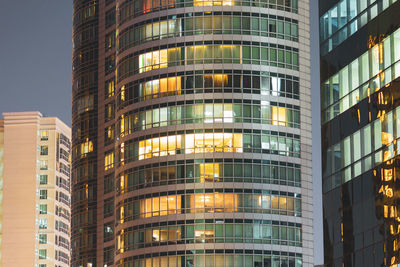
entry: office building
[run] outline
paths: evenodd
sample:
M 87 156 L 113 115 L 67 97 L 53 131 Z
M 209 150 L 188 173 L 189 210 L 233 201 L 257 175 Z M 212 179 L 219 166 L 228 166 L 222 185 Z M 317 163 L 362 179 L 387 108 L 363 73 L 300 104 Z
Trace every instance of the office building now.
M 57 118 L 51 117 L 44 117 L 38 112 L 18 112 L 14 113 L 3 113 L 4 120 L 0 120 L 0 236 L 1 266 L 69 267 L 70 262 L 70 166 L 69 160 L 70 146 L 70 128 Z
M 98 1 L 74 0 L 73 54 L 72 193 L 72 266 L 119 266 L 123 267 L 140 266 L 203 266 L 313 266 L 313 213 L 312 209 L 309 2 L 305 0 L 218 0 L 146 1 L 102 0 Z
M 400 2 L 391 0 L 375 1 L 358 0 L 324 1 L 320 0 L 321 87 L 322 151 L 322 163 L 325 259 L 326 266 L 396 266 L 400 263 L 399 244 L 400 219 L 398 213 L 398 204 L 399 196 L 397 182 L 399 171 L 399 162 L 397 140 L 400 136 L 399 78 L 400 74 Z

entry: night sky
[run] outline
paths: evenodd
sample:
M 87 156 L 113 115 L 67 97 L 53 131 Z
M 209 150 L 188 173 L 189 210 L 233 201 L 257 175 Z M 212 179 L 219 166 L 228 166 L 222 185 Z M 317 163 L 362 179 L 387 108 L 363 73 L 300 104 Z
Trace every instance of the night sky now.
M 71 120 L 71 86 L 72 28 L 72 0 L 0 0 L 0 109 L 0 113 L 5 112 L 28 111 L 37 110 L 46 116 L 57 116 L 69 125 Z
M 54 116 L 58 117 L 70 126 L 71 120 L 71 66 L 72 44 L 71 38 L 72 34 L 72 0 L 0 0 L 0 113 L 5 112 L 30 111 L 37 110 L 46 116 Z M 320 265 L 323 261 L 322 210 L 321 198 L 320 139 L 320 117 L 319 113 L 320 105 L 319 87 L 318 34 L 318 13 L 317 0 L 310 0 L 311 12 L 311 34 L 315 33 L 311 38 L 312 91 L 313 129 L 313 156 L 315 228 L 315 263 Z

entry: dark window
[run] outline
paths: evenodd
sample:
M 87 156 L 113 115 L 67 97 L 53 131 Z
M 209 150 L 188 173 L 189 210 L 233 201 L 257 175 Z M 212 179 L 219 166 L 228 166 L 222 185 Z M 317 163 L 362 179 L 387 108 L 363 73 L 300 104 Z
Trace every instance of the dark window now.
M 113 8 L 111 9 L 106 12 L 105 23 L 106 28 L 107 28 L 115 24 L 115 8 Z
M 106 74 L 109 74 L 114 71 L 115 67 L 115 56 L 114 54 L 109 56 L 105 59 L 105 70 Z
M 114 199 L 112 198 L 108 198 L 110 199 L 104 200 L 104 217 L 108 217 L 113 215 Z
M 104 194 L 106 194 L 114 191 L 114 182 L 113 184 L 114 178 L 114 174 L 112 173 L 113 174 L 106 175 L 104 179 Z

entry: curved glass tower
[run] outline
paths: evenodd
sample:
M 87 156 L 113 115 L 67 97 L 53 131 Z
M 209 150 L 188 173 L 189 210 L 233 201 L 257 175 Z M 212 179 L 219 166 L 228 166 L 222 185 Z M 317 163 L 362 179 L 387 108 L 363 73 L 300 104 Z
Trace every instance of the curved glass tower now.
M 93 152 L 97 157 L 97 207 L 96 263 L 92 266 L 151 267 L 218 266 L 241 267 L 294 266 L 313 266 L 311 146 L 310 62 L 309 53 L 309 0 L 206 0 L 111 0 L 99 1 L 98 90 L 93 106 L 97 113 L 97 147 L 93 138 Z M 86 262 L 78 260 L 75 266 L 86 266 Z M 77 251 L 75 256 L 84 257 L 83 252 Z M 80 229 L 75 228 L 76 236 L 81 235 Z M 85 184 L 79 184 L 75 187 L 84 188 Z M 76 162 L 87 159 L 76 158 Z
M 98 47 L 98 2 L 94 0 L 74 0 L 73 5 L 73 56 L 72 117 L 72 179 L 71 185 L 72 195 L 71 240 L 72 256 L 71 260 L 72 266 L 96 266 L 96 241 L 97 221 L 96 217 L 97 209 L 97 157 L 96 150 L 97 146 L 98 130 L 97 126 L 98 122 Z

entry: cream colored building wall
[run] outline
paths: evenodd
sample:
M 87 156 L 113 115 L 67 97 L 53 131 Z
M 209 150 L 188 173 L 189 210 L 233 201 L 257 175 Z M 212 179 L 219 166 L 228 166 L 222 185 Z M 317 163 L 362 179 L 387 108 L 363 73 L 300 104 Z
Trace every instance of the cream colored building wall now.
M 48 146 L 48 155 L 39 155 L 39 160 L 46 160 L 48 163 L 48 170 L 38 170 L 38 176 L 43 175 L 48 175 L 48 183 L 44 185 L 38 184 L 38 190 L 47 190 L 47 199 L 39 199 L 38 205 L 45 204 L 47 205 L 47 214 L 39 214 L 39 219 L 47 219 L 47 229 L 41 229 L 37 225 L 37 230 L 38 234 L 47 234 L 47 244 L 40 244 L 38 239 L 37 242 L 37 250 L 46 249 L 46 259 L 41 259 L 37 255 L 37 264 L 45 264 L 48 266 L 53 266 L 55 261 L 55 216 L 56 186 L 56 164 L 57 148 L 56 144 L 57 140 L 57 135 L 55 121 L 53 118 L 42 118 L 39 130 L 48 132 L 48 140 L 43 140 L 39 139 L 39 146 Z
M 60 140 L 60 133 L 70 139 L 71 133 L 70 128 L 57 118 L 43 118 L 39 112 L 21 112 L 19 113 L 4 113 L 4 194 L 2 202 L 0 198 L 0 219 L 1 221 L 1 207 L 3 207 L 3 219 L 0 224 L 0 236 L 2 240 L 0 266 L 39 266 L 43 264 L 48 267 L 58 266 L 63 267 L 68 267 L 69 264 L 56 259 L 56 250 L 70 255 L 70 249 L 56 245 L 56 236 L 61 236 L 68 240 L 70 239 L 70 234 L 56 230 L 56 221 L 61 221 L 70 226 L 69 220 L 56 215 L 56 207 L 64 207 L 70 214 L 70 205 L 57 201 L 55 192 L 60 191 L 69 196 L 69 190 L 56 185 L 56 177 L 62 177 L 69 181 L 69 176 L 60 172 L 60 162 L 68 166 L 70 161 L 59 158 Z M 40 244 L 39 239 L 39 234 L 47 234 L 47 244 Z M 47 219 L 47 229 L 41 229 L 38 223 L 43 219 Z M 0 171 L 2 160 L 1 120 L 0 122 Z M 47 204 L 47 214 L 40 214 L 40 204 Z M 40 184 L 40 175 L 47 175 L 48 184 Z M 48 146 L 48 154 L 42 156 L 40 152 L 42 146 Z M 40 163 L 43 159 L 49 164 L 46 170 L 40 168 Z M 47 199 L 40 199 L 40 190 L 47 190 Z M 42 131 L 48 132 L 48 140 L 42 140 L 40 136 Z M 40 250 L 46 250 L 46 259 L 40 259 L 39 254 Z M 61 145 L 65 151 L 70 152 L 66 145 Z M 0 172 L 0 196 L 1 198 L 1 176 Z M 3 236 L 1 236 L 1 224 L 3 228 Z
M 2 266 L 34 266 L 35 260 L 36 243 L 35 240 L 37 211 L 36 206 L 37 201 L 36 186 L 37 181 L 36 176 L 38 165 L 37 158 L 38 152 L 37 148 L 38 140 L 38 133 L 41 114 L 37 112 L 25 113 L 4 113 L 4 150 L 3 211 L 3 221 Z
M 69 225 L 70 225 L 69 220 L 56 216 L 56 206 L 66 208 L 70 213 L 70 206 L 56 200 L 56 192 L 62 192 L 69 195 L 69 192 L 56 186 L 56 177 L 62 177 L 69 180 L 69 178 L 60 172 L 59 168 L 60 162 L 69 165 L 69 162 L 59 158 L 58 152 L 62 145 L 59 146 L 60 133 L 64 135 L 70 139 L 70 135 L 71 135 L 69 127 L 56 118 L 42 118 L 41 120 L 40 131 L 47 131 L 49 134 L 48 140 L 39 140 L 39 146 L 48 146 L 48 155 L 45 156 L 39 155 L 39 160 L 48 160 L 48 170 L 38 170 L 39 174 L 48 174 L 48 185 L 38 185 L 38 190 L 45 189 L 48 195 L 46 200 L 39 199 L 39 204 L 47 204 L 47 215 L 39 215 L 40 218 L 46 218 L 48 222 L 48 226 L 47 229 L 38 229 L 38 233 L 47 233 L 47 244 L 41 244 L 37 241 L 38 250 L 42 249 L 46 249 L 47 253 L 47 259 L 37 259 L 38 264 L 45 264 L 48 266 L 70 266 L 57 260 L 56 259 L 55 250 L 61 251 L 69 255 L 69 250 L 65 248 L 55 245 L 55 236 L 61 236 L 69 240 L 71 235 L 55 230 L 55 224 L 56 220 L 61 221 Z

